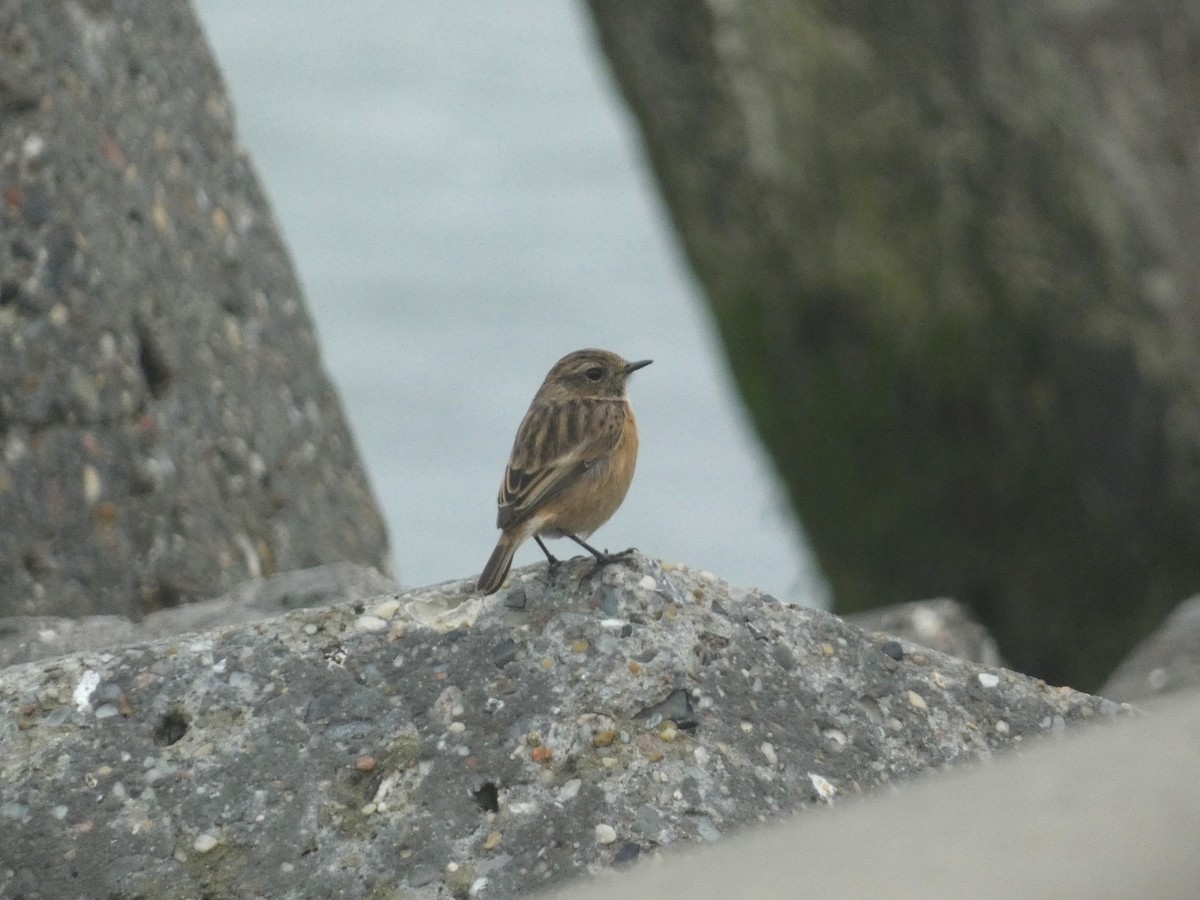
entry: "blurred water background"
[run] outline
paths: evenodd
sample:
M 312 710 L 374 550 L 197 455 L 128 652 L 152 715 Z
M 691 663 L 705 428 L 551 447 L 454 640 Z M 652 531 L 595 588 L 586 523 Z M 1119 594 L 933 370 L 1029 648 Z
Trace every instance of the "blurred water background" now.
M 582 7 L 566 0 L 441 0 L 435 3 L 193 0 L 235 103 L 241 139 L 256 163 L 294 257 L 321 340 L 325 365 L 338 388 L 389 528 L 397 574 L 409 587 L 478 573 L 495 542 L 495 496 L 516 427 L 549 366 L 569 350 L 592 345 L 656 362 L 633 378 L 631 392 L 642 435 L 638 473 L 624 505 L 593 543 L 616 550 L 633 544 L 651 555 L 708 569 L 740 585 L 761 587 L 785 599 L 824 606 L 824 589 L 778 482 L 738 402 L 712 327 L 641 154 L 634 126 L 606 70 Z M 517 553 L 517 566 L 542 558 L 532 543 Z

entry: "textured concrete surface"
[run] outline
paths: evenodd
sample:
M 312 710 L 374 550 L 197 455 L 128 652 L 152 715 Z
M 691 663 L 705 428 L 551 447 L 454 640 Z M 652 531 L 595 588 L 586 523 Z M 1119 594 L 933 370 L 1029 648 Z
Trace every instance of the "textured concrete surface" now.
M 265 619 L 295 609 L 347 602 L 398 590 L 396 582 L 372 568 L 346 563 L 336 563 L 245 582 L 226 595 L 152 613 L 137 621 L 121 616 L 85 616 L 77 619 L 43 616 L 21 616 L 0 618 L 0 667 L 50 658 L 79 650 L 109 648 Z
M 1094 900 L 1194 900 L 1200 880 L 1200 754 L 1196 754 L 1196 737 L 1200 732 L 1200 694 L 1170 697 L 1150 715 L 1056 741 L 1036 743 L 987 765 L 970 767 L 935 778 L 923 778 L 892 793 L 849 803 L 825 816 L 798 816 L 784 824 L 749 831 L 720 844 L 657 858 L 623 876 L 574 884 L 553 896 L 578 900 L 680 896 L 708 900 L 812 897 L 911 900 L 968 897 L 980 900 L 1087 898 Z
M 517 572 L 500 594 L 481 599 L 469 580 L 109 651 L 88 651 L 0 671 L 0 895 L 154 897 L 513 897 L 680 843 L 715 840 L 741 827 L 890 787 L 920 774 L 991 757 L 1122 713 L 1117 704 L 996 668 L 974 665 L 893 638 L 870 636 L 825 612 L 781 604 L 769 595 L 730 587 L 712 575 L 639 557 L 592 575 L 591 560 L 572 561 L 549 583 L 544 565 Z
M 336 396 L 323 370 L 296 276 L 250 163 L 238 146 L 231 105 L 186 0 L 143 3 L 132 0 L 0 0 L 0 522 L 0 616 L 110 614 L 133 616 L 224 593 L 246 579 L 343 560 L 388 569 L 387 539 Z

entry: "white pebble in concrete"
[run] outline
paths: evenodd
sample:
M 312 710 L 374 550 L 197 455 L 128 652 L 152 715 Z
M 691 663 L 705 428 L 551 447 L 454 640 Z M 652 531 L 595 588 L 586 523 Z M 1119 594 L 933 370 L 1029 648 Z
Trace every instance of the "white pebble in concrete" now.
M 358 618 L 355 623 L 355 627 L 360 631 L 367 632 L 376 632 L 385 630 L 388 626 L 386 621 L 376 616 L 370 615 L 363 615 Z

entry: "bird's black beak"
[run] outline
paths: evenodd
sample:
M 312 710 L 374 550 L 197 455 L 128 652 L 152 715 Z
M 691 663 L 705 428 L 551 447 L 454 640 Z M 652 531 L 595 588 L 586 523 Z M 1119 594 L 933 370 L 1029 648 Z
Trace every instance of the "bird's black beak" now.
M 654 361 L 648 359 L 628 363 L 624 369 L 624 373 L 627 375 L 637 370 L 645 367 L 651 364 Z

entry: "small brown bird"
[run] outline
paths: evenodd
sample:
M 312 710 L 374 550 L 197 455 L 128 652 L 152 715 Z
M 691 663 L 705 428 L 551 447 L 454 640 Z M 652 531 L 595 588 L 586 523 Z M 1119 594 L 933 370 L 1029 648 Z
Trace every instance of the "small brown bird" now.
M 503 532 L 476 585 L 485 595 L 497 591 L 507 576 L 516 549 L 532 535 L 554 568 L 558 562 L 542 542 L 542 537 L 568 537 L 604 563 L 633 551 L 610 555 L 597 550 L 583 540 L 608 520 L 623 501 L 633 477 L 638 449 L 637 425 L 625 391 L 630 374 L 653 361 L 628 362 L 611 352 L 586 348 L 566 355 L 553 366 L 534 398 L 518 430 L 498 497 L 497 525 Z

